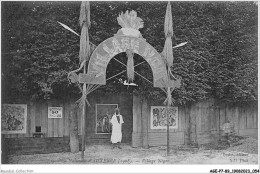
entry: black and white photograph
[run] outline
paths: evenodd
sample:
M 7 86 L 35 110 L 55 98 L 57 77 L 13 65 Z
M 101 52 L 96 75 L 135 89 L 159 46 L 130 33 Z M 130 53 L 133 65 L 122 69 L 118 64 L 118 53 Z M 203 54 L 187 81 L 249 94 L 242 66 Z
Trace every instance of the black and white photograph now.
M 1 1 L 1 173 L 259 173 L 258 134 L 259 119 L 258 110 L 258 1 Z

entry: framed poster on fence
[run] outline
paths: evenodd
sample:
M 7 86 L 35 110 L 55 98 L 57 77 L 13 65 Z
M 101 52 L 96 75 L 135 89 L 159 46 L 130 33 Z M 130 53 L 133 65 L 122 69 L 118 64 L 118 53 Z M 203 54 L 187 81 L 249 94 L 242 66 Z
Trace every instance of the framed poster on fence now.
M 108 134 L 112 133 L 112 126 L 110 122 L 111 119 L 115 111 L 115 108 L 118 108 L 118 104 L 96 104 L 96 133 L 99 134 Z
M 166 111 L 167 107 L 161 106 L 151 106 L 151 120 L 150 118 L 151 124 L 151 129 L 167 129 Z M 169 120 L 170 122 L 169 127 L 170 129 L 174 129 L 178 128 L 178 107 L 169 107 Z
M 27 105 L 25 104 L 2 104 L 1 115 L 1 130 L 2 134 L 24 134 L 26 133 L 27 119 Z
M 48 118 L 62 118 L 62 107 L 48 107 Z

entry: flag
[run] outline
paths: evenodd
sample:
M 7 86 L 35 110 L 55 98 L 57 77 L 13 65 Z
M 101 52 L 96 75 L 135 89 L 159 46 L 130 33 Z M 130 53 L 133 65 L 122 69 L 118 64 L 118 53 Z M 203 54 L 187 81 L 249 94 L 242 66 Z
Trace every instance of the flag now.
M 170 87 L 169 84 L 171 74 L 172 75 L 171 71 L 171 67 L 173 64 L 173 50 L 172 46 L 173 28 L 172 18 L 171 5 L 169 1 L 168 1 L 165 18 L 164 27 L 164 31 L 166 39 L 165 42 L 164 48 L 162 54 L 166 64 L 167 73 L 168 79 L 166 87 L 166 93 L 167 97 L 165 102 L 163 103 L 166 104 L 171 105 L 172 103 L 172 99 Z
M 80 48 L 79 55 L 80 63 L 87 59 L 88 62 L 90 55 L 90 51 L 89 34 L 89 29 L 91 24 L 90 21 L 90 6 L 89 1 L 82 1 L 81 6 L 79 21 L 80 27 L 81 27 L 80 44 Z
M 171 5 L 169 1 L 168 2 L 166 12 L 165 20 L 164 25 L 164 29 L 165 37 L 169 36 L 168 35 L 172 37 L 173 37 L 173 29 L 172 16 Z
M 133 82 L 134 78 L 134 62 L 133 58 L 134 54 L 132 50 L 128 49 L 126 51 L 128 59 L 127 62 L 127 72 L 128 82 Z
M 164 30 L 166 39 L 164 47 L 162 54 L 167 66 L 169 72 L 171 66 L 173 65 L 173 55 L 172 46 L 173 28 L 172 18 L 171 5 L 169 1 L 167 5 L 165 20 L 164 25 Z

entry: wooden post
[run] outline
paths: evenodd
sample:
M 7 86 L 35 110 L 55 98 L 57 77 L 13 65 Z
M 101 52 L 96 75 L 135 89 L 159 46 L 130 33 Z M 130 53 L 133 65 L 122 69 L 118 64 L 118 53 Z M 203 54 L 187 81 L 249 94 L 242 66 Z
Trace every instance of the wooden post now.
M 80 61 L 81 63 L 86 60 L 89 60 L 90 56 L 89 34 L 88 28 L 89 29 L 90 27 L 90 6 L 88 1 L 82 1 L 81 5 L 80 16 L 79 21 L 81 29 L 80 42 L 80 48 L 79 55 Z M 84 101 L 81 101 L 83 106 L 82 107 L 82 151 L 81 155 L 82 161 L 84 160 L 85 142 L 85 127 L 86 107 L 86 91 L 87 91 L 86 87 L 86 83 L 84 83 L 83 86 L 83 91 L 82 100 Z M 86 64 L 84 64 L 84 72 L 82 73 L 86 74 L 87 69 L 86 68 Z
M 165 155 L 169 156 L 170 149 L 169 148 L 169 105 L 170 105 L 168 101 L 167 104 L 166 114 L 167 124 L 167 154 Z
M 141 102 L 142 108 L 141 112 L 142 122 L 142 142 L 143 148 L 148 148 L 148 111 L 147 113 L 148 109 L 148 104 L 146 99 L 144 98 L 142 98 L 142 104 Z
M 141 147 L 142 145 L 142 113 L 141 101 L 139 96 L 135 95 L 133 95 L 133 125 L 132 142 L 132 147 Z
M 70 149 L 72 153 L 77 153 L 79 152 L 79 148 L 78 131 L 78 122 L 76 108 L 77 110 L 76 106 L 73 106 L 70 111 L 69 121 L 70 137 Z
M 86 109 L 86 102 L 84 99 L 83 103 L 82 114 L 82 150 L 81 155 L 82 161 L 84 161 L 84 157 L 85 145 L 85 125 Z M 86 83 L 84 83 L 83 86 L 83 95 L 87 94 L 86 93 Z M 84 74 L 86 74 L 86 63 L 84 66 Z
M 185 140 L 184 138 L 185 142 L 184 144 L 186 145 L 190 145 L 191 143 L 191 123 L 190 114 L 191 106 L 192 105 L 188 104 L 184 107 L 185 109 Z

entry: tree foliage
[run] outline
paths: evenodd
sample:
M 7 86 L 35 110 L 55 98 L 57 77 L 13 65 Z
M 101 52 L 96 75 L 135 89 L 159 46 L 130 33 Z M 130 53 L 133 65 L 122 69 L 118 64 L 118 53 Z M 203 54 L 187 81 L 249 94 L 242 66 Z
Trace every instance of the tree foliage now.
M 173 75 L 182 77 L 182 87 L 174 90 L 172 94 L 176 103 L 182 103 L 212 97 L 222 100 L 233 101 L 256 100 L 257 96 L 257 4 L 253 2 L 171 2 L 172 6 L 174 31 L 173 45 L 188 41 L 186 46 L 174 49 L 174 62 L 172 69 Z M 56 21 L 60 21 L 80 34 L 80 28 L 78 23 L 80 2 L 43 2 L 2 2 L 2 92 L 4 101 L 11 101 L 18 97 L 29 97 L 33 99 L 46 98 L 57 98 L 72 95 L 78 95 L 80 91 L 67 80 L 67 73 L 79 67 L 78 55 L 79 49 L 79 37 L 61 27 Z M 167 2 L 122 2 L 97 2 L 91 2 L 91 18 L 90 39 L 96 46 L 106 39 L 113 36 L 120 28 L 116 19 L 119 13 L 129 10 L 135 10 L 140 18 L 144 20 L 144 28 L 140 29 L 143 37 L 161 53 L 165 39 L 163 31 L 166 6 Z M 124 86 L 119 80 L 126 80 L 126 73 L 107 81 L 107 85 L 100 88 L 98 92 L 129 92 L 150 97 L 162 102 L 166 95 L 159 88 L 153 88 L 151 83 L 137 75 L 135 81 L 139 87 Z M 111 77 L 125 69 L 123 65 L 112 59 L 107 68 L 107 78 Z M 152 81 L 152 74 L 150 66 L 146 62 L 136 68 L 137 72 Z M 114 57 L 126 64 L 126 57 L 124 52 Z M 134 60 L 136 64 L 145 60 L 136 54 Z

